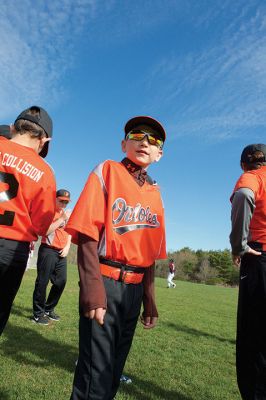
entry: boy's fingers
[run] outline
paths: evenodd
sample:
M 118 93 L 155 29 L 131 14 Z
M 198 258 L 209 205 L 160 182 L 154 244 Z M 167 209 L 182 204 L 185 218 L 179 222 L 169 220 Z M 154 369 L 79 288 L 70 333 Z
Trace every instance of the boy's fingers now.
M 100 325 L 103 325 L 104 321 L 104 317 L 106 312 L 106 310 L 102 308 L 96 308 L 98 309 L 91 310 L 87 312 L 84 313 L 84 316 L 91 319 L 95 319 Z
M 91 310 L 89 311 L 84 313 L 84 316 L 87 318 L 93 319 L 95 314 L 95 310 Z
M 151 329 L 155 327 L 158 319 L 157 317 L 149 317 L 149 323 L 145 324 L 144 323 L 144 328 L 147 329 Z
M 235 266 L 238 267 L 240 266 L 241 259 L 240 256 L 238 256 L 232 255 L 232 259 Z
M 95 310 L 95 317 L 94 317 L 98 323 L 98 324 L 103 325 L 104 323 L 104 318 L 106 311 L 106 310 L 102 308 L 99 308 Z
M 156 324 L 158 319 L 157 317 L 145 317 L 141 316 L 140 318 L 141 322 L 144 326 L 145 329 L 150 329 L 154 327 L 155 327 Z
M 261 255 L 261 252 L 259 252 L 251 248 L 249 248 L 248 253 L 250 254 L 257 255 Z

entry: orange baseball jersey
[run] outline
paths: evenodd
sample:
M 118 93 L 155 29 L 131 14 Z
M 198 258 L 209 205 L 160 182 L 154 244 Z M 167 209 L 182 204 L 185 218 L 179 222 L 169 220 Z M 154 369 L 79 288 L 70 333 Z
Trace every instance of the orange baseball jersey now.
M 156 259 L 162 259 L 167 258 L 165 244 L 165 234 L 164 211 L 158 186 L 146 183 L 142 186 L 139 186 L 123 165 L 114 161 L 107 160 L 96 167 L 90 175 L 67 224 L 66 230 L 72 235 L 72 241 L 77 244 L 79 231 L 99 242 L 98 249 L 99 256 L 131 265 L 145 267 L 152 265 Z
M 47 245 L 57 249 L 63 249 L 67 244 L 69 234 L 65 231 L 65 227 L 66 223 L 64 221 L 55 231 L 48 235 L 42 237 L 42 243 L 44 243 Z M 53 222 L 57 221 L 60 217 L 62 213 L 62 211 L 56 211 L 54 218 L 52 222 Z
M 0 137 L 0 237 L 10 239 L 21 241 L 36 241 L 38 237 L 45 234 L 52 221 L 55 211 L 55 195 L 56 187 L 54 174 L 51 168 L 34 150 L 11 141 L 3 137 Z
M 250 223 L 249 230 L 249 241 L 255 241 L 261 243 L 266 243 L 266 166 L 262 166 L 262 167 L 256 170 L 245 172 L 241 175 L 235 186 L 233 193 L 241 188 L 247 188 L 252 190 L 254 194 L 255 198 L 255 202 L 256 206 Z

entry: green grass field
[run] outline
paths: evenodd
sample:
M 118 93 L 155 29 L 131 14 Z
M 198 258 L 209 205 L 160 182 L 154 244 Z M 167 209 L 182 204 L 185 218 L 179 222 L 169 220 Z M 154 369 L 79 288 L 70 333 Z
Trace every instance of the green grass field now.
M 121 384 L 116 400 L 146 400 L 150 399 L 181 400 L 240 400 L 236 384 L 234 359 L 235 355 L 235 321 L 237 294 L 237 289 L 202 285 L 177 281 L 177 289 L 166 289 L 166 280 L 157 278 L 156 282 L 157 300 L 160 316 L 158 327 L 149 331 L 144 330 L 139 323 L 130 355 L 125 368 L 125 373 L 131 377 L 133 381 L 131 385 Z M 52 323 L 48 326 L 39 326 L 30 321 L 32 310 L 32 295 L 36 273 L 36 269 L 27 271 L 13 307 L 13 311 L 3 335 L 0 340 L 0 400 L 69 400 L 78 346 L 78 314 L 77 310 L 78 288 L 78 279 L 76 267 L 69 265 L 67 285 L 56 311 L 62 316 L 62 321 Z

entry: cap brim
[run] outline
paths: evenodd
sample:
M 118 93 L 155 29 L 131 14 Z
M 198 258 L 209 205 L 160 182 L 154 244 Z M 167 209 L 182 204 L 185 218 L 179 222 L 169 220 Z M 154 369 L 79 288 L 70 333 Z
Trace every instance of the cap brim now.
M 126 124 L 124 130 L 125 132 L 125 136 L 133 129 L 137 126 L 142 125 L 147 125 L 149 126 L 157 132 L 163 140 L 164 142 L 166 138 L 166 133 L 163 127 L 160 123 L 160 122 L 151 117 L 147 116 L 138 116 L 129 120 Z
M 66 197 L 62 196 L 57 196 L 57 198 L 61 200 L 65 200 L 69 202 L 70 202 L 70 199 Z
M 43 158 L 45 158 L 47 156 L 49 148 L 49 141 L 47 141 L 44 145 L 40 153 L 38 154 Z

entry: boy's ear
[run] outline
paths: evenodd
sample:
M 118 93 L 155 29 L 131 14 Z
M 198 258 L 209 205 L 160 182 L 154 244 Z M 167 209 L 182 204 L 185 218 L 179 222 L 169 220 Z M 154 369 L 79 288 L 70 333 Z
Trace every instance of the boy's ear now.
M 159 149 L 158 154 L 155 160 L 155 162 L 158 162 L 161 158 L 163 155 L 163 150 L 161 149 Z
M 246 168 L 246 164 L 242 162 L 240 162 L 240 166 L 243 171 L 245 172 L 249 169 Z
M 15 128 L 13 124 L 10 124 L 10 131 L 11 135 L 15 134 L 16 132 Z
M 51 141 L 51 138 L 44 137 L 40 139 L 40 143 L 42 146 L 43 147 L 45 143 Z
M 123 153 L 126 153 L 126 140 L 122 140 L 121 143 L 121 148 Z
M 45 143 L 52 140 L 52 138 L 50 137 L 45 137 L 40 140 L 44 140 L 44 144 Z
M 52 141 L 51 140 L 51 138 L 44 137 L 40 139 L 39 142 L 39 146 L 38 153 L 40 153 L 44 146 L 46 142 Z

